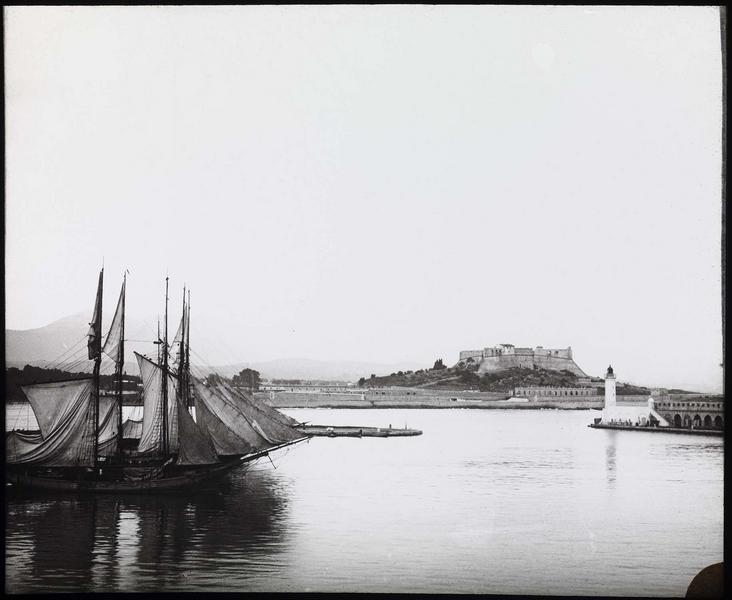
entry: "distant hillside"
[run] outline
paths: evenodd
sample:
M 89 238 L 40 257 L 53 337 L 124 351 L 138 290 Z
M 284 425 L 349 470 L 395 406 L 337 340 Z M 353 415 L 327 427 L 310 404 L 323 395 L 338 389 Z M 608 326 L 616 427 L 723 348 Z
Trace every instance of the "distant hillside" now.
M 402 369 L 413 369 L 419 365 L 415 363 L 403 363 L 391 364 L 349 361 L 331 361 L 297 358 L 292 359 L 280 359 L 258 362 L 246 362 L 214 367 L 209 368 L 226 377 L 230 377 L 245 368 L 250 368 L 259 371 L 263 379 L 288 379 L 338 381 L 356 381 L 364 372 L 371 373 L 385 372 Z

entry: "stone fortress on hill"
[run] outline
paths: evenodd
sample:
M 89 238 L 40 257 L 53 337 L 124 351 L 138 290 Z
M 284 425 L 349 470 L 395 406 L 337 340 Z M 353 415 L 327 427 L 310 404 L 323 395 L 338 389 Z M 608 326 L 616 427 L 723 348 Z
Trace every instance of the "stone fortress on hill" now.
M 532 348 L 515 347 L 511 344 L 500 344 L 493 347 L 487 347 L 481 350 L 468 350 L 460 352 L 460 363 L 478 363 L 478 374 L 495 372 L 511 368 L 539 368 L 557 371 L 568 371 L 579 377 L 588 377 L 573 360 L 571 347 L 560 349 L 550 349 L 539 346 Z

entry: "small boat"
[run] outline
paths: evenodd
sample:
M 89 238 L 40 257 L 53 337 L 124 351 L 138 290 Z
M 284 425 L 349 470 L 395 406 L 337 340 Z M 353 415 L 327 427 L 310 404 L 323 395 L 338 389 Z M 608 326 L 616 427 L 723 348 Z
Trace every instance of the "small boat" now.
M 255 398 L 238 390 L 220 378 L 208 381 L 192 376 L 190 366 L 190 292 L 184 290 L 181 322 L 172 344 L 168 344 L 167 326 L 168 304 L 168 281 L 166 277 L 165 325 L 162 340 L 158 334 L 158 355 L 156 360 L 135 352 L 142 379 L 143 415 L 141 421 L 122 423 L 122 403 L 126 274 L 123 282 L 116 311 L 104 344 L 101 335 L 103 268 L 99 276 L 94 312 L 88 335 L 88 359 L 93 362 L 92 376 L 22 386 L 40 427 L 38 431 L 16 430 L 6 432 L 6 483 L 26 488 L 116 493 L 176 490 L 198 486 L 222 476 L 236 468 L 242 468 L 272 452 L 308 439 L 296 426 L 297 422 Z M 115 361 L 115 395 L 101 395 L 99 384 L 102 353 Z M 195 420 L 189 409 L 195 407 Z

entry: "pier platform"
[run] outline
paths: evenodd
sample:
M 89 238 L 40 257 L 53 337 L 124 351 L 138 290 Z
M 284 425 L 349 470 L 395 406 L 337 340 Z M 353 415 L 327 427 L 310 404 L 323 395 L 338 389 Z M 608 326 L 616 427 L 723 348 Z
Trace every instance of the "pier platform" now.
M 311 436 L 338 437 L 398 437 L 422 435 L 422 431 L 414 429 L 379 428 L 375 427 L 311 425 L 298 425 L 298 429 Z
M 709 430 L 666 427 L 646 427 L 609 424 L 593 424 L 588 425 L 589 428 L 619 430 L 627 430 L 645 432 L 675 433 L 691 435 L 714 436 L 723 437 L 723 430 Z

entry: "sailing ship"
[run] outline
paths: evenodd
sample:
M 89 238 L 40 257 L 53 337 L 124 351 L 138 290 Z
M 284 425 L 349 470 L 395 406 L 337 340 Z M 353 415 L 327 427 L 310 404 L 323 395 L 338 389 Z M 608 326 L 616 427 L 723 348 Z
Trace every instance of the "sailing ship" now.
M 14 430 L 6 433 L 6 481 L 12 485 L 49 490 L 77 490 L 99 492 L 134 492 L 178 489 L 196 486 L 248 465 L 274 451 L 308 439 L 297 427 L 298 422 L 231 385 L 220 377 L 199 378 L 191 375 L 190 354 L 190 292 L 184 290 L 181 322 L 172 343 L 168 345 L 168 281 L 166 277 L 165 321 L 163 337 L 158 332 L 158 356 L 154 359 L 135 352 L 142 380 L 143 415 L 141 421 L 123 420 L 123 395 L 126 274 L 123 281 L 116 310 L 106 337 L 103 342 L 102 323 L 103 268 L 99 275 L 94 312 L 87 335 L 88 360 L 93 361 L 92 376 L 21 386 L 37 419 L 39 430 Z M 100 370 L 103 353 L 115 362 L 115 392 L 112 396 L 100 394 Z M 195 419 L 188 407 L 194 408 Z

